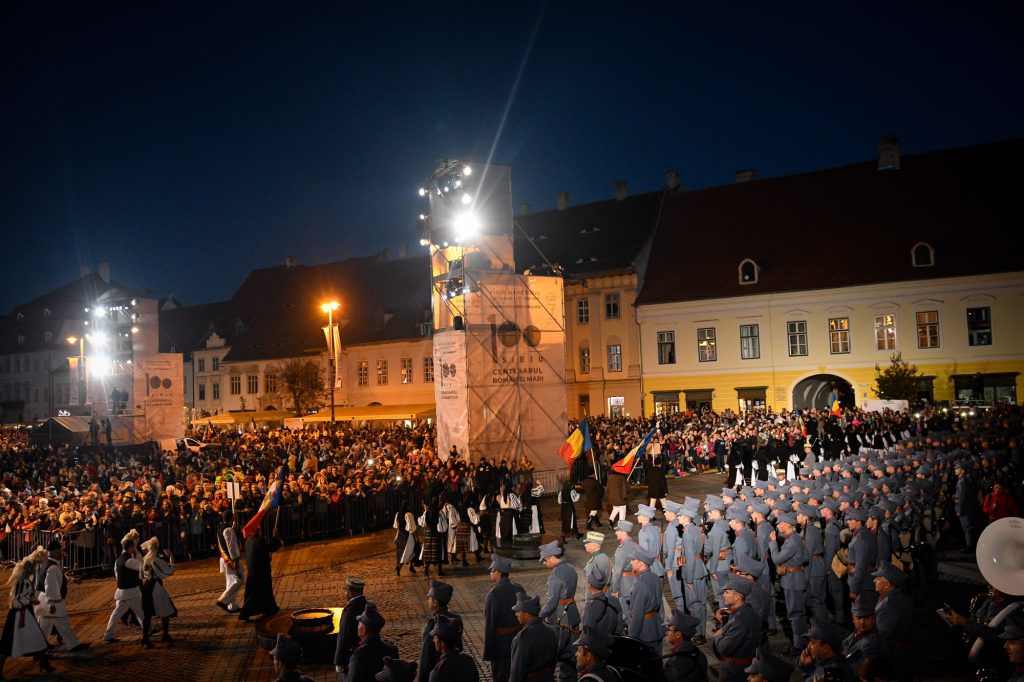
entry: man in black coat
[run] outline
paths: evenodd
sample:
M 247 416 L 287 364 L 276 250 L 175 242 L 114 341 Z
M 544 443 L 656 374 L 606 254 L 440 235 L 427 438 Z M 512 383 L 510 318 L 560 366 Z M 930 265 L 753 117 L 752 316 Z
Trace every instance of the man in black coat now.
M 494 554 L 489 570 L 491 579 L 495 584 L 485 597 L 485 627 L 483 660 L 491 662 L 492 679 L 496 682 L 508 682 L 511 663 L 511 647 L 513 639 L 520 630 L 520 626 L 513 611 L 519 594 L 525 595 L 525 590 L 521 585 L 510 581 L 509 576 L 512 565 L 511 560 Z
M 619 675 L 607 668 L 606 661 L 611 654 L 611 648 L 615 640 L 613 636 L 603 633 L 584 624 L 581 636 L 572 643 L 576 648 L 576 661 L 578 672 L 578 680 L 592 682 L 616 682 L 621 679 Z
M 664 670 L 666 682 L 702 682 L 707 679 L 708 662 L 704 653 L 690 641 L 698 634 L 698 627 L 705 625 L 702 621 L 677 609 L 673 609 L 671 621 L 666 625 L 668 630 L 667 641 L 671 647 L 664 659 Z
M 358 634 L 360 638 L 359 646 L 353 651 L 349 661 L 349 667 L 348 672 L 345 676 L 345 682 L 375 682 L 375 675 L 384 668 L 384 657 L 399 658 L 398 647 L 394 643 L 381 639 L 380 632 L 386 622 L 373 602 L 367 602 L 363 612 L 358 618 Z
M 358 627 L 358 618 L 365 610 L 367 601 L 363 594 L 365 582 L 360 578 L 351 576 L 346 579 L 346 593 L 347 602 L 343 611 L 336 642 L 336 650 L 334 658 L 335 668 L 339 675 L 339 682 L 343 682 L 349 670 L 349 662 L 352 654 L 359 642 Z
M 425 682 L 432 677 L 432 672 L 441 655 L 441 651 L 436 647 L 434 633 L 440 616 L 444 616 L 453 621 L 452 628 L 456 627 L 458 637 L 454 638 L 454 631 L 450 628 L 446 631 L 448 639 L 446 646 L 454 653 L 462 650 L 462 620 L 461 616 L 448 610 L 448 605 L 453 595 L 453 587 L 449 584 L 432 579 L 430 589 L 427 596 L 431 613 L 421 634 L 421 651 L 418 669 L 418 676 L 419 682 Z
M 245 541 L 245 560 L 249 571 L 246 577 L 244 600 L 238 619 L 247 622 L 254 615 L 273 615 L 279 610 L 273 591 L 271 565 L 271 552 L 268 544 L 262 536 L 259 525 L 255 525 L 252 529 L 244 529 L 242 534 L 248 534 Z
M 600 528 L 601 522 L 599 514 L 601 507 L 604 490 L 595 473 L 592 473 L 582 481 L 583 495 L 583 506 L 588 511 L 587 525 L 587 529 L 591 530 L 595 525 Z
M 438 655 L 438 660 L 430 672 L 426 679 L 430 682 L 479 682 L 479 671 L 473 658 L 462 652 L 462 642 L 463 624 L 460 618 L 452 618 L 444 614 L 437 614 L 432 634 L 432 641 Z

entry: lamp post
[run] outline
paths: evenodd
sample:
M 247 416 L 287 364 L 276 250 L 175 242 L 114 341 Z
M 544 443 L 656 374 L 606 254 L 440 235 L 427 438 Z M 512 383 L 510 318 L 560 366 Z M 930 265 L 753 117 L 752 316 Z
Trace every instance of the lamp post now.
M 87 402 L 88 384 L 88 377 L 86 372 L 84 346 L 85 342 L 84 334 L 82 337 L 69 336 L 66 340 L 69 345 L 73 346 L 79 344 L 78 369 L 78 378 L 79 386 L 77 388 L 79 396 L 79 402 L 83 410 Z
M 328 319 L 329 371 L 330 393 L 330 420 L 332 433 L 335 425 L 335 402 L 336 360 L 336 351 L 334 342 L 333 323 L 333 312 L 339 308 L 340 304 L 336 301 L 331 301 L 321 305 L 321 310 L 327 313 Z

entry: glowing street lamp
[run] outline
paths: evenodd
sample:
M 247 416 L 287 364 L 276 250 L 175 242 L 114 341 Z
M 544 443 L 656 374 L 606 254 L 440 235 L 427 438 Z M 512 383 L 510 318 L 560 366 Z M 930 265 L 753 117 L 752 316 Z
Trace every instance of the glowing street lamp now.
M 336 301 L 325 302 L 320 307 L 323 312 L 327 313 L 328 317 L 329 361 L 330 401 L 330 420 L 333 433 L 335 423 L 335 395 L 334 397 L 337 370 L 336 367 L 336 359 L 334 341 L 333 316 L 333 312 L 339 308 L 341 304 Z

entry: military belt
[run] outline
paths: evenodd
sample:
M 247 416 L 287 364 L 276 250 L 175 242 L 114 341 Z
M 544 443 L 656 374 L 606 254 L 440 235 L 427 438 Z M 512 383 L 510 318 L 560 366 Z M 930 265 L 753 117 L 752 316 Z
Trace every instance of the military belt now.
M 654 617 L 659 613 L 658 609 L 653 611 L 649 611 L 644 613 L 644 619 L 649 619 Z
M 634 571 L 624 571 L 621 575 L 625 577 L 628 576 L 636 576 L 638 572 Z
M 724 656 L 720 659 L 724 662 L 731 665 L 744 668 L 748 666 L 752 663 L 753 659 L 751 658 L 739 658 Z
M 563 599 L 559 600 L 558 604 L 562 606 L 566 606 L 571 604 L 575 602 L 573 597 Z
M 804 566 L 787 566 L 783 565 L 777 567 L 777 571 L 779 575 L 782 575 L 793 572 L 801 572 L 804 570 Z
M 515 626 L 503 627 L 499 627 L 495 629 L 495 635 L 505 635 L 518 633 L 521 629 L 520 624 Z

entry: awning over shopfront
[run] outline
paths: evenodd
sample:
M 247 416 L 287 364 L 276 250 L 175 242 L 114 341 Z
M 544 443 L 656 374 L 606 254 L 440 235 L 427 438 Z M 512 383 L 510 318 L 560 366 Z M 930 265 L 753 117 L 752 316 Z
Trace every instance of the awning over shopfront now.
M 422 420 L 435 418 L 435 406 L 429 402 L 425 404 L 386 405 L 375 405 L 359 407 L 335 407 L 335 421 L 398 421 L 410 419 L 417 419 Z M 314 414 L 302 418 L 303 423 L 331 421 L 331 408 L 327 407 Z
M 256 411 L 230 412 L 209 417 L 192 419 L 194 425 L 202 425 L 211 424 L 217 426 L 247 424 L 255 421 L 256 423 L 281 422 L 294 416 L 291 412 L 280 410 L 272 410 L 268 411 Z

